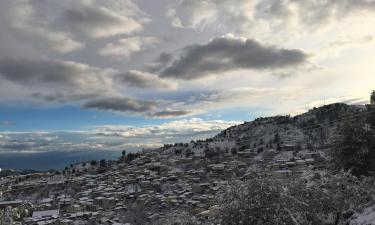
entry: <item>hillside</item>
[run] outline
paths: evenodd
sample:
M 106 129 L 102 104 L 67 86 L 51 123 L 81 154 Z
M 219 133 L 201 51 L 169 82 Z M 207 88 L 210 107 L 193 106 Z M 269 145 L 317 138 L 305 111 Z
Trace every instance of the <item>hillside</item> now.
M 215 155 L 230 154 L 236 154 L 238 153 L 243 155 L 250 154 L 254 160 L 258 161 L 263 160 L 267 152 L 272 151 L 276 151 L 274 158 L 277 159 L 289 160 L 295 156 L 310 152 L 315 152 L 325 159 L 327 158 L 327 150 L 331 147 L 332 137 L 337 129 L 338 125 L 345 121 L 352 120 L 364 113 L 366 107 L 357 105 L 348 105 L 341 103 L 330 104 L 318 108 L 314 108 L 305 113 L 293 117 L 287 116 L 279 116 L 260 118 L 253 121 L 234 126 L 224 130 L 214 137 L 204 140 L 191 141 L 190 143 L 180 143 L 172 145 L 165 145 L 161 150 L 166 154 L 191 155 L 201 157 L 207 154 Z
M 165 146 L 159 149 L 128 154 L 114 161 L 102 160 L 76 164 L 60 172 L 54 172 L 30 174 L 13 174 L 0 179 L 0 224 L 9 224 L 9 218 L 19 224 L 33 225 L 38 224 L 130 224 L 134 225 L 185 224 L 199 225 L 214 224 L 244 224 L 237 221 L 248 221 L 255 218 L 258 224 L 292 224 L 296 217 L 302 222 L 297 224 L 337 224 L 366 225 L 375 223 L 374 202 L 375 197 L 374 178 L 360 179 L 345 173 L 330 173 L 328 155 L 333 136 L 344 121 L 353 121 L 367 113 L 364 107 L 341 104 L 332 104 L 311 110 L 295 117 L 281 116 L 262 118 L 226 129 L 212 138 Z M 274 212 L 264 211 L 266 207 Z M 285 223 L 276 223 L 281 219 Z M 259 223 L 265 220 L 269 223 Z

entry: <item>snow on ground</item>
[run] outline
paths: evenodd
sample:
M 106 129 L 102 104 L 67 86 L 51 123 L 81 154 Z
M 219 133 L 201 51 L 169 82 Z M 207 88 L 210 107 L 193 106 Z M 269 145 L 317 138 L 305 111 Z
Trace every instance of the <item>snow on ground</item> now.
M 361 213 L 357 213 L 354 217 L 356 219 L 351 220 L 350 225 L 375 225 L 375 205 L 372 206 L 367 208 L 365 208 Z
M 281 152 L 277 155 L 275 156 L 274 160 L 288 160 L 292 158 L 293 158 L 293 152 L 291 151 L 285 151 Z

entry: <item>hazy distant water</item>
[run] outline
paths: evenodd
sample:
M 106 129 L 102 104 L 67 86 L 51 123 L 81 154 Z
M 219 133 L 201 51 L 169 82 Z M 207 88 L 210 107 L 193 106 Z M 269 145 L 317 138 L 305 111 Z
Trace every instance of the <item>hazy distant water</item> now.
M 98 160 L 105 158 L 106 159 L 113 159 L 117 158 L 121 155 L 121 151 L 97 151 L 90 150 L 86 151 L 82 151 L 60 152 L 54 152 L 32 153 L 34 154 L 26 153 L 0 153 L 0 168 L 5 169 L 28 170 L 26 169 L 38 170 L 42 171 L 52 169 L 62 169 L 66 166 L 69 166 L 70 164 L 83 161 Z

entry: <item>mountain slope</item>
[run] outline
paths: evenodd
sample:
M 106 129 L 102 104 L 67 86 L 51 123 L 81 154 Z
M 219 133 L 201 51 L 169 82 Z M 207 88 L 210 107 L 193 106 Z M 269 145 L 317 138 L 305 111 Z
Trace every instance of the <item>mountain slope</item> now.
M 253 121 L 234 126 L 224 130 L 214 137 L 205 140 L 191 141 L 190 143 L 169 145 L 163 146 L 162 151 L 166 154 L 173 154 L 184 155 L 188 157 L 193 155 L 202 157 L 207 155 L 234 154 L 238 152 L 251 152 L 256 160 L 264 160 L 264 153 L 270 150 L 274 150 L 278 153 L 275 157 L 283 158 L 287 159 L 300 153 L 309 152 L 316 152 L 326 159 L 328 150 L 331 145 L 332 138 L 338 127 L 342 123 L 349 120 L 354 120 L 365 112 L 365 107 L 357 105 L 348 105 L 341 103 L 337 103 L 312 109 L 303 114 L 292 117 L 288 116 L 279 116 L 260 118 Z

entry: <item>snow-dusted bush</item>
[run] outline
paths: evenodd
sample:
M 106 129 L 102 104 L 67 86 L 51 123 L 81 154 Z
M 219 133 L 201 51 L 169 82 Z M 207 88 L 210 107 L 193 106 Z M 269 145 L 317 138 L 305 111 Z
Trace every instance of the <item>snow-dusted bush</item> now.
M 350 221 L 355 212 L 361 208 L 366 204 L 374 201 L 373 179 L 368 178 L 361 180 L 346 173 L 341 173 L 336 175 L 316 176 L 311 179 L 286 179 L 280 180 L 265 176 L 254 176 L 249 180 L 237 183 L 228 188 L 221 200 L 221 206 L 220 215 L 223 225 L 272 225 L 276 224 L 281 225 L 325 225 L 338 225 L 345 224 Z

